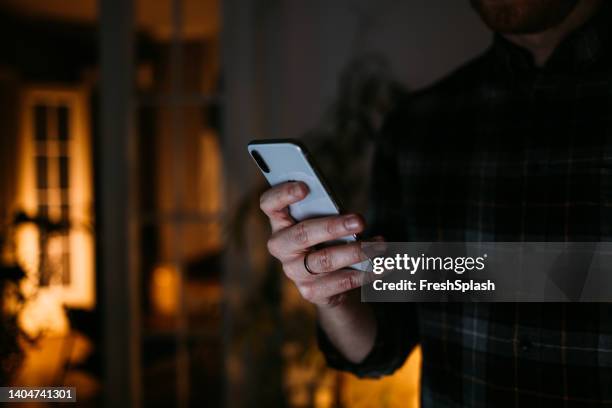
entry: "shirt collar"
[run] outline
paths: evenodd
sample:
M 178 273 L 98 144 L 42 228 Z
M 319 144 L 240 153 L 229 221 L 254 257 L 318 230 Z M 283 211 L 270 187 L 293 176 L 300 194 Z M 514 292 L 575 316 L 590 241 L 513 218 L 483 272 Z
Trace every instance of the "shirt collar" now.
M 609 57 L 612 40 L 612 6 L 604 2 L 600 9 L 589 21 L 566 37 L 556 49 L 543 68 L 537 68 L 529 51 L 510 42 L 498 33 L 495 34 L 492 48 L 495 56 L 501 61 L 504 66 L 514 72 L 533 72 L 537 71 L 552 72 L 578 72 L 590 67 L 601 60 L 605 56 Z

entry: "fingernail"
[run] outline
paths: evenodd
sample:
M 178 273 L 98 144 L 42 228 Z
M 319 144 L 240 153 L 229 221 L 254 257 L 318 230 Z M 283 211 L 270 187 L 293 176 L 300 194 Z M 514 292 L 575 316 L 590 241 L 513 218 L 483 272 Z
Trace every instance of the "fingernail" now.
M 361 225 L 361 221 L 359 217 L 355 215 L 351 215 L 344 218 L 344 225 L 346 229 L 352 231 L 357 230 L 359 229 Z

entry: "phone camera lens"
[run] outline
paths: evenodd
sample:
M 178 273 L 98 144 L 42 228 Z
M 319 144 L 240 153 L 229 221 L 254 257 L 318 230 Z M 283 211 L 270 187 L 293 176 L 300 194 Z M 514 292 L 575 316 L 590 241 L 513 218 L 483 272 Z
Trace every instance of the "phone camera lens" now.
M 252 150 L 251 153 L 252 157 L 263 172 L 267 173 L 271 172 L 267 164 L 257 150 Z

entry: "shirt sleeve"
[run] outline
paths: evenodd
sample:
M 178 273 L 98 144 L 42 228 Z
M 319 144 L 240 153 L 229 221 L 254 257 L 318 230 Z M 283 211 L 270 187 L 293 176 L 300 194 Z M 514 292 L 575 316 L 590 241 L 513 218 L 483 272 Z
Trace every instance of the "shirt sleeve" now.
M 354 363 L 346 359 L 331 342 L 321 327 L 317 326 L 317 331 L 319 347 L 323 353 L 329 366 L 338 370 L 350 372 L 361 378 L 369 377 L 376 378 L 392 373 L 403 365 L 410 352 L 418 342 L 418 336 L 415 330 L 418 326 L 417 321 L 416 305 L 411 303 L 371 303 L 376 318 L 377 326 L 377 332 L 374 345 L 372 349 L 362 362 Z

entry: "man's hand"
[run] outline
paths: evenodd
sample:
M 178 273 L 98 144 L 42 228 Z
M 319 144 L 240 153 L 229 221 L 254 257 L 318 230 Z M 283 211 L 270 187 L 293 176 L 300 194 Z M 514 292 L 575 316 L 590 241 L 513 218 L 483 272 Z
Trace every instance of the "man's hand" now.
M 293 281 L 304 299 L 319 306 L 335 306 L 345 301 L 347 292 L 364 284 L 365 272 L 345 268 L 349 266 L 367 259 L 358 242 L 344 244 L 313 250 L 314 245 L 362 232 L 365 226 L 363 219 L 358 215 L 354 214 L 327 217 L 308 220 L 296 223 L 289 214 L 288 206 L 305 198 L 308 193 L 308 187 L 302 182 L 290 182 L 279 185 L 268 190 L 261 196 L 260 205 L 262 210 L 269 218 L 272 229 L 272 235 L 268 242 L 268 251 L 281 262 L 286 276 Z M 304 267 L 306 262 L 310 271 Z
M 265 214 L 269 217 L 272 229 L 272 235 L 268 242 L 268 248 L 271 254 L 281 261 L 285 273 L 296 285 L 302 296 L 307 300 L 317 305 L 319 324 L 330 340 L 347 359 L 355 363 L 362 361 L 372 349 L 375 340 L 377 328 L 375 318 L 369 305 L 359 302 L 359 294 L 352 290 L 364 284 L 367 273 L 345 268 L 366 259 L 358 242 L 312 250 L 315 245 L 363 231 L 365 225 L 362 218 L 354 214 L 313 219 L 297 223 L 290 216 L 288 206 L 305 198 L 308 193 L 308 187 L 302 182 L 290 182 L 269 189 L 261 196 L 260 205 Z M 308 266 L 309 272 L 305 266 L 305 256 Z

